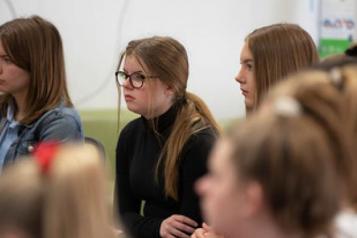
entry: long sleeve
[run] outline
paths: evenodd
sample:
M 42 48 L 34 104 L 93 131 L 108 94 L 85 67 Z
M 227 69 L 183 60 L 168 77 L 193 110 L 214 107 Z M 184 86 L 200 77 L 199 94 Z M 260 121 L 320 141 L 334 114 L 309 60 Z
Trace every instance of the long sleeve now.
M 117 199 L 117 213 L 130 236 L 134 238 L 151 238 L 160 237 L 159 232 L 162 221 L 174 214 L 180 214 L 185 215 L 195 220 L 199 223 L 202 221 L 198 198 L 194 190 L 194 184 L 199 177 L 206 173 L 206 163 L 208 155 L 215 138 L 215 133 L 210 129 L 205 129 L 191 136 L 185 145 L 180 156 L 179 166 L 178 193 L 178 201 L 165 195 L 164 186 L 165 180 L 161 172 L 155 173 L 163 146 L 162 141 L 166 140 L 170 134 L 176 115 L 176 108 L 172 108 L 159 118 L 158 127 L 158 131 L 163 136 L 159 139 L 152 129 L 150 123 L 143 118 L 139 118 L 129 123 L 122 131 L 119 137 L 116 152 L 116 188 L 115 195 Z M 141 213 L 141 204 L 144 200 L 143 213 Z
M 206 174 L 207 170 L 207 160 L 212 147 L 215 140 L 215 136 L 211 129 L 206 129 L 191 137 L 185 146 L 183 150 L 182 157 L 181 169 L 180 184 L 180 214 L 187 216 L 191 218 L 201 225 L 202 219 L 198 196 L 195 190 L 195 184 L 199 178 Z
M 130 184 L 130 161 L 132 154 L 130 150 L 134 147 L 133 142 L 129 137 L 136 132 L 130 131 L 127 126 L 122 132 L 119 138 L 116 151 L 116 190 L 115 194 L 117 203 L 118 204 L 117 208 L 121 221 L 125 227 L 127 232 L 129 232 L 132 237 L 149 238 L 159 237 L 159 231 L 162 219 L 151 217 L 145 217 L 140 214 L 142 200 L 137 198 L 132 191 Z
M 39 143 L 45 141 L 55 141 L 59 142 L 78 141 L 83 140 L 83 132 L 82 127 L 78 113 L 74 108 L 59 106 L 47 112 L 37 119 L 30 125 L 19 125 L 18 136 L 16 140 L 11 145 L 8 150 L 5 158 L 4 165 L 12 163 L 23 155 L 27 155 L 31 152 L 30 148 L 35 146 Z

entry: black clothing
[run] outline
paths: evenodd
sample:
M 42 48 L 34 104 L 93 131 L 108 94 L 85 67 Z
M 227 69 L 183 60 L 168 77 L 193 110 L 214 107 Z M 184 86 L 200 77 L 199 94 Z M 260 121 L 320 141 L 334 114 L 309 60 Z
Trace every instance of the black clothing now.
M 155 134 L 149 121 L 142 117 L 131 121 L 122 131 L 119 138 L 116 151 L 116 195 L 118 202 L 118 210 L 119 216 L 127 231 L 135 238 L 156 237 L 160 237 L 159 232 L 161 222 L 165 219 L 174 214 L 181 214 L 189 217 L 194 220 L 199 224 L 203 223 L 199 207 L 198 197 L 194 190 L 194 182 L 200 177 L 205 174 L 207 170 L 206 165 L 208 155 L 216 137 L 216 135 L 212 128 L 206 128 L 191 136 L 183 148 L 179 167 L 178 192 L 178 201 L 165 196 L 163 176 L 159 172 L 159 178 L 155 180 L 156 176 L 155 171 L 162 147 L 169 135 L 175 120 L 179 105 L 175 105 L 157 119 L 157 130 L 160 136 Z M 143 215 L 140 215 L 141 201 L 145 201 Z

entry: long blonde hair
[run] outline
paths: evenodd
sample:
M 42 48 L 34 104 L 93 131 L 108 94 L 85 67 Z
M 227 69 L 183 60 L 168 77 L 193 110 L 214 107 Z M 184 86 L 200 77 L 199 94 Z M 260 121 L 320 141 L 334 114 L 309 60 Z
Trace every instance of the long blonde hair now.
M 6 169 L 2 175 L 0 181 L 0 230 L 10 226 L 17 227 L 34 237 L 69 238 L 87 238 L 114 237 L 111 230 L 110 225 L 109 208 L 106 202 L 106 186 L 103 165 L 98 152 L 88 145 L 65 145 L 57 151 L 47 173 L 43 171 L 43 166 L 39 166 L 38 161 L 34 158 L 30 158 L 19 162 Z M 15 186 L 13 184 L 15 180 L 19 184 Z
M 186 91 L 189 69 L 187 53 L 183 45 L 176 40 L 170 37 L 163 37 L 155 36 L 153 37 L 130 41 L 123 54 L 130 56 L 134 56 L 139 62 L 153 73 L 159 76 L 159 80 L 173 89 L 174 93 L 174 103 L 179 103 L 179 108 L 177 114 L 171 133 L 168 138 L 164 143 L 157 169 L 163 164 L 163 170 L 165 185 L 165 194 L 175 199 L 178 199 L 178 168 L 181 152 L 188 139 L 194 134 L 206 128 L 211 128 L 217 135 L 219 132 L 219 127 L 207 106 L 199 97 Z M 154 131 L 157 121 L 152 121 Z M 122 63 L 123 58 L 122 56 L 118 66 Z

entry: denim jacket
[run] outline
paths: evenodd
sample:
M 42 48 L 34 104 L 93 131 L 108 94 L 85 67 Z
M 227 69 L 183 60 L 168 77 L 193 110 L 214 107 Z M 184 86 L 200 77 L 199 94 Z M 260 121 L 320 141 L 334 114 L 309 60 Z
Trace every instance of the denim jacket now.
M 4 166 L 15 161 L 20 156 L 29 154 L 33 149 L 36 144 L 42 141 L 55 141 L 64 142 L 78 140 L 83 140 L 83 131 L 79 115 L 74 108 L 66 107 L 61 105 L 45 113 L 31 124 L 27 125 L 20 125 L 17 139 L 11 145 L 5 157 Z M 7 121 L 6 117 L 0 117 L 0 133 L 3 128 L 3 124 Z

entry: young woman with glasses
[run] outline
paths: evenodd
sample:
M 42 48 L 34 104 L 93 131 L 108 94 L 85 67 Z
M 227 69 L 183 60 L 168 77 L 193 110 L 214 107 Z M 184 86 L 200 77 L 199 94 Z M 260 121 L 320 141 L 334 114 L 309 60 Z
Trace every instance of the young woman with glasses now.
M 206 172 L 206 160 L 212 146 L 219 131 L 217 124 L 207 107 L 201 99 L 193 94 L 186 91 L 189 70 L 187 53 L 183 45 L 171 37 L 153 37 L 130 41 L 121 57 L 116 75 L 117 83 L 121 86 L 128 109 L 142 116 L 132 121 L 121 131 L 116 150 L 116 193 L 118 212 L 125 227 L 132 237 L 188 237 L 202 221 L 197 195 L 192 187 L 196 180 Z

